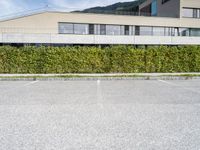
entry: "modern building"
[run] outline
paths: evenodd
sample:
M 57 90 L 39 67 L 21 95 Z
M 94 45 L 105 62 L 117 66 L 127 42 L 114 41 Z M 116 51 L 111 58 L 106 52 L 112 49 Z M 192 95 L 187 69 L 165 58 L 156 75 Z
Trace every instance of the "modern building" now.
M 70 13 L 54 11 L 45 11 L 33 13 L 0 21 L 0 44 L 29 44 L 74 45 L 103 45 L 118 44 L 141 45 L 200 45 L 200 0 L 148 0 L 139 7 L 141 12 L 151 13 L 151 16 L 138 16 L 103 14 Z
M 192 18 L 200 18 L 200 1 L 196 0 L 146 0 L 144 3 L 139 6 L 139 12 L 142 14 L 146 14 L 152 16 L 166 17 L 185 18 L 185 17 Z

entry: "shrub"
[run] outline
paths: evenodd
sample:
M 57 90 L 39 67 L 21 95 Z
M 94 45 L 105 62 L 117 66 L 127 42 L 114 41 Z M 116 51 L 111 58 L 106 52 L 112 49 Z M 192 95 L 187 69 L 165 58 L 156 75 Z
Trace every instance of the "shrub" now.
M 111 46 L 102 48 L 96 47 L 85 47 L 87 46 L 79 47 L 80 46 L 74 47 L 22 47 L 18 48 L 9 46 L 0 46 L 0 73 L 135 73 L 142 72 L 140 73 L 159 72 L 200 72 L 200 46 L 191 46 L 169 47 L 164 46 L 156 47 L 149 47 L 146 49 L 138 49 L 134 47 L 130 46 L 124 46 L 120 45 L 118 46 Z

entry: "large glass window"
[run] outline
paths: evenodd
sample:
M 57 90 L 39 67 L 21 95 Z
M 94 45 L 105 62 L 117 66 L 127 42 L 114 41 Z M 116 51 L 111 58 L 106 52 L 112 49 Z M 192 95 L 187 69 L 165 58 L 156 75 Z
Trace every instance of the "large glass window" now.
M 135 26 L 135 35 L 140 35 L 140 27 L 139 26 Z
M 193 15 L 193 9 L 189 9 L 185 8 L 183 10 L 183 17 L 191 17 L 192 19 Z
M 129 26 L 129 35 L 135 35 L 135 26 Z
M 129 35 L 130 33 L 130 29 L 128 25 L 126 25 L 125 28 L 125 35 Z
M 120 27 L 120 35 L 125 35 L 125 26 L 123 25 L 121 26 Z
M 74 34 L 82 34 L 80 35 L 88 34 L 89 30 L 88 24 L 74 24 Z
M 98 35 L 100 35 L 100 25 L 99 24 L 94 26 L 95 30 L 95 34 Z
M 196 18 L 200 18 L 200 9 L 192 8 L 183 8 L 183 17 Z
M 151 5 L 151 15 L 153 16 L 157 16 L 157 0 L 154 0 Z
M 177 27 L 173 28 L 171 30 L 171 36 L 179 36 L 180 35 L 179 30 L 179 28 Z
M 62 34 L 72 34 L 75 32 L 73 31 L 74 27 L 73 24 L 69 23 L 59 23 L 59 33 Z
M 193 18 L 197 18 L 198 16 L 198 10 L 197 9 L 193 9 Z
M 93 24 L 89 24 L 89 34 L 95 34 L 95 25 Z
M 158 36 L 165 36 L 165 28 L 163 27 L 153 27 L 153 35 Z
M 120 35 L 120 26 L 116 25 L 107 25 L 106 28 L 106 34 L 109 35 Z
M 164 31 L 165 29 L 165 36 L 171 36 L 171 32 L 172 32 L 170 27 L 165 27 Z
M 179 28 L 180 36 L 190 36 L 190 33 L 189 28 Z
M 196 29 L 192 28 L 194 29 L 190 29 L 190 36 L 200 36 L 200 29 Z
M 58 29 L 60 34 L 76 34 L 85 35 L 89 34 L 96 35 L 139 35 L 146 36 L 144 35 L 151 36 L 200 36 L 200 28 L 191 28 L 171 27 L 158 27 L 144 26 L 140 26 L 120 25 L 109 25 L 91 24 L 65 23 L 59 23 L 58 26 L 59 27 Z M 198 17 L 198 12 L 197 15 Z
M 152 35 L 153 31 L 152 33 L 152 27 L 146 27 L 142 26 L 144 27 L 140 27 L 140 34 L 138 35 Z
M 106 25 L 100 25 L 100 35 L 106 35 Z

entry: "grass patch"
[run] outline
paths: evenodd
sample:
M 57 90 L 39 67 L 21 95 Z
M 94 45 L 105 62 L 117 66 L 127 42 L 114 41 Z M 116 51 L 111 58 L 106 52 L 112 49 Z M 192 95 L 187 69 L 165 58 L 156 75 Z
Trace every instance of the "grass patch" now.
M 171 75 L 151 75 L 153 76 L 149 75 L 139 75 L 135 74 L 137 75 L 115 75 L 111 76 L 109 75 L 105 75 L 101 76 L 101 75 L 94 76 L 90 75 L 92 76 L 86 75 L 87 76 L 81 75 L 59 75 L 39 76 L 41 75 L 33 76 L 22 76 L 24 75 L 20 76 L 0 76 L 0 79 L 41 79 L 56 78 L 54 79 L 63 78 L 69 79 L 72 78 L 95 78 L 93 79 L 98 78 L 146 78 L 146 80 L 150 80 L 151 78 L 155 78 L 170 77 L 170 78 L 177 77 L 185 77 L 189 79 L 193 77 L 200 77 L 200 74 L 187 74 Z

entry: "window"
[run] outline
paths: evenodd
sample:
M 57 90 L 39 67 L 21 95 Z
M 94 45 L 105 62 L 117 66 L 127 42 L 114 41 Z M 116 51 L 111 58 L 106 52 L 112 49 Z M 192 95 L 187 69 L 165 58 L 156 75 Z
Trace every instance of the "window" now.
M 109 35 L 120 35 L 120 26 L 116 25 L 106 25 L 106 34 Z
M 196 18 L 200 18 L 200 9 L 192 8 L 183 8 L 183 17 Z
M 180 35 L 179 30 L 179 29 L 180 28 L 176 27 L 171 29 L 172 31 L 171 32 L 171 36 L 179 36 Z
M 62 34 L 73 34 L 74 32 L 74 28 L 73 24 L 69 23 L 59 23 L 59 33 Z
M 191 17 L 192 19 L 193 15 L 193 9 L 188 9 L 184 8 L 183 11 L 183 17 Z
M 153 35 L 158 36 L 165 36 L 165 28 L 163 27 L 153 27 Z
M 121 26 L 120 27 L 120 35 L 125 35 L 125 26 L 123 25 Z
M 153 16 L 157 16 L 157 0 L 154 0 L 151 5 L 151 15 Z
M 190 36 L 190 33 L 189 28 L 179 28 L 180 36 Z
M 198 14 L 198 10 L 197 9 L 193 9 L 193 18 L 197 18 L 198 17 L 197 12 Z
M 89 24 L 89 34 L 95 34 L 95 29 L 94 24 Z
M 196 29 L 192 28 L 194 29 L 190 29 L 190 36 L 200 36 L 200 29 Z
M 94 26 L 95 30 L 95 34 L 98 35 L 100 35 L 100 25 L 99 24 Z
M 140 35 L 152 35 L 153 32 L 151 31 L 153 31 L 152 28 L 153 27 L 146 27 L 142 26 L 144 27 L 140 27 Z
M 165 27 L 165 36 L 171 36 L 172 30 L 170 27 Z
M 135 35 L 135 26 L 129 26 L 129 35 Z
M 100 35 L 106 35 L 106 25 L 100 25 Z
M 74 24 L 74 34 L 80 34 L 81 35 L 88 34 L 89 29 L 88 31 L 88 25 L 86 24 Z
M 86 24 L 79 24 L 65 23 L 59 23 L 59 33 L 62 34 L 88 34 L 88 25 Z
M 139 26 L 135 26 L 135 35 L 140 35 L 140 27 Z
M 145 26 L 141 26 L 121 25 L 116 25 L 96 24 L 91 24 L 71 23 L 58 23 L 58 30 L 59 34 L 70 34 L 89 35 L 87 34 L 96 35 L 132 35 L 151 36 L 196 36 L 200 37 L 200 28 L 191 28 L 183 27 L 185 28 L 175 27 L 165 27 Z M 198 12 L 194 14 L 197 14 L 197 17 L 199 17 L 199 12 L 197 11 Z
M 125 35 L 129 35 L 129 30 L 130 30 L 128 25 L 126 25 L 125 28 Z

